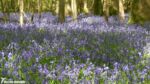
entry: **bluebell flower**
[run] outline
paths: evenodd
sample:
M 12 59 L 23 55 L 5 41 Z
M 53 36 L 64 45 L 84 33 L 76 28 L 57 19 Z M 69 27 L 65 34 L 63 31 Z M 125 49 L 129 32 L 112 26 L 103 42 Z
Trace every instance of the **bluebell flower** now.
M 62 81 L 64 77 L 64 76 L 59 75 L 61 76 L 57 77 L 59 78 L 57 79 Z
M 7 76 L 8 73 L 7 70 L 2 70 L 2 74 L 3 76 Z
M 32 52 L 30 51 L 23 51 L 22 55 L 25 61 L 26 60 L 27 60 L 32 57 Z
M 108 70 L 110 68 L 108 67 L 104 67 L 104 70 Z
M 10 51 L 8 54 L 8 59 L 11 60 L 12 60 L 12 53 Z
M 83 70 L 84 77 L 85 76 L 87 76 L 91 74 L 91 71 L 89 70 Z
M 114 63 L 114 68 L 117 69 L 118 69 L 120 64 L 117 62 Z
M 28 68 L 24 67 L 23 70 L 24 73 L 27 73 L 28 72 Z
M 13 71 L 12 74 L 16 76 L 19 75 L 18 72 L 19 71 Z
M 103 72 L 103 68 L 96 68 L 95 71 L 96 74 L 99 74 Z
M 44 65 L 43 72 L 45 74 L 49 74 L 49 70 L 47 69 L 46 65 Z
M 45 78 L 42 82 L 42 84 L 49 84 L 47 80 Z
M 38 70 L 41 74 L 43 70 L 42 65 L 38 65 Z
M 39 62 L 39 58 L 37 56 L 36 58 L 36 62 Z
M 2 57 L 2 59 L 4 59 L 4 55 L 5 55 L 3 51 L 1 52 L 0 53 Z
M 143 76 L 141 79 L 140 77 L 140 81 L 143 82 L 144 80 Z
M 131 71 L 136 67 L 134 65 L 130 65 L 129 68 Z
M 5 68 L 9 68 L 9 62 L 6 62 L 5 64 Z
M 128 65 L 124 65 L 126 66 L 123 66 L 122 70 L 123 68 L 123 71 L 129 71 L 129 69 Z
M 142 70 L 141 75 L 143 75 L 147 74 L 147 69 L 143 69 L 143 72 Z

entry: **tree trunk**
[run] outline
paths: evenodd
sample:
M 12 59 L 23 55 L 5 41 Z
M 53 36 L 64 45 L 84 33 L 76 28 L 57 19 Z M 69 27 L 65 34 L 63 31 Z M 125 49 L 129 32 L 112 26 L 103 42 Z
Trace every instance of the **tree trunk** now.
M 77 1 L 75 0 L 71 0 L 71 2 L 72 14 L 73 20 L 76 20 L 77 18 Z
M 103 8 L 104 13 L 104 17 L 107 22 L 108 22 L 109 12 L 109 0 L 103 0 L 104 2 L 104 8 L 103 6 L 104 10 Z
M 94 6 L 93 7 L 94 11 L 94 15 L 102 15 L 103 14 L 103 10 L 102 1 L 100 0 L 94 0 Z
M 62 6 L 63 5 L 64 6 L 65 1 L 63 0 L 58 0 L 60 1 L 56 0 L 55 5 L 56 8 L 55 11 L 56 16 L 60 11 L 61 9 L 59 9 L 61 4 Z M 63 3 L 61 3 L 61 2 L 62 2 Z M 62 9 L 63 10 L 63 7 Z
M 21 28 L 22 27 L 24 23 L 24 20 L 23 22 L 24 19 L 23 18 L 24 14 L 23 7 L 24 9 L 24 5 L 23 0 L 21 0 L 19 1 L 20 9 L 20 21 L 19 19 L 20 23 Z
M 9 13 L 8 9 L 9 9 L 7 4 L 6 6 L 7 2 L 6 1 L 0 0 L 2 10 L 3 16 L 4 23 L 5 21 L 6 23 L 9 19 Z
M 119 4 L 119 8 L 118 6 L 119 10 L 119 14 L 120 22 L 123 22 L 125 18 L 124 9 L 123 0 L 118 0 Z
M 59 20 L 61 23 L 65 22 L 65 0 L 59 0 Z
M 83 9 L 86 14 L 90 12 L 89 11 L 87 5 L 87 0 L 83 0 L 84 2 L 84 8 Z
M 132 23 L 138 22 L 136 14 L 139 12 L 137 12 L 138 10 L 138 6 L 139 0 L 132 0 L 131 7 L 131 9 L 130 14 L 131 14 L 129 19 L 128 22 L 130 24 L 134 24 Z
M 70 1 L 68 0 L 66 0 L 65 5 L 65 15 L 67 16 L 71 15 L 71 11 L 73 10 L 71 10 Z
M 41 6 L 42 2 L 41 0 L 38 0 L 38 13 L 39 19 L 38 17 L 39 21 L 41 17 L 41 8 L 42 4 Z

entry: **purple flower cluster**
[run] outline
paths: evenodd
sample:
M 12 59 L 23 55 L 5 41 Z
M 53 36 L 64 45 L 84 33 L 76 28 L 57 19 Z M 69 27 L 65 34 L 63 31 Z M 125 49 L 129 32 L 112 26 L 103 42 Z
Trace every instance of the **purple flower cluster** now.
M 53 16 L 49 13 L 43 13 L 40 21 L 36 13 L 32 24 L 28 22 L 31 15 L 27 13 L 25 17 L 27 21 L 21 29 L 18 23 L 5 23 L 0 22 L 0 77 L 12 78 L 18 80 L 22 79 L 30 83 L 36 84 L 57 83 L 86 84 L 98 84 L 105 83 L 103 84 L 116 83 L 130 83 L 132 84 L 149 82 L 150 78 L 150 53 L 149 49 L 150 35 L 149 31 L 145 28 L 140 26 L 134 25 L 129 25 L 125 22 L 126 23 L 119 23 L 115 16 L 109 18 L 109 23 L 106 23 L 103 17 L 93 16 L 83 17 L 83 15 L 80 15 L 78 21 L 74 22 L 69 20 L 71 19 L 66 17 L 67 21 L 62 24 L 56 22 L 57 17 Z M 12 19 L 18 18 L 17 14 L 13 14 L 9 17 Z

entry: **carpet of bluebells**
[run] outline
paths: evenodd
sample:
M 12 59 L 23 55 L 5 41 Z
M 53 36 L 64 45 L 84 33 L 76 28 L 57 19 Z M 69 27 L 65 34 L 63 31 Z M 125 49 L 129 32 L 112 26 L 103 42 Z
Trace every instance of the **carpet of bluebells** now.
M 24 80 L 28 84 L 150 84 L 150 33 L 148 29 L 150 28 L 149 23 L 142 26 L 136 24 L 132 25 L 127 24 L 128 16 L 126 16 L 126 20 L 124 23 L 120 23 L 117 17 L 113 16 L 109 18 L 109 23 L 106 23 L 103 17 L 95 16 L 89 16 L 79 15 L 77 21 L 71 21 L 70 17 L 66 18 L 66 22 L 62 24 L 58 23 L 57 18 L 50 13 L 44 13 L 39 20 L 37 15 L 35 15 L 32 24 L 29 20 L 31 15 L 26 13 L 25 18 L 25 23 L 21 29 L 18 23 L 13 21 L 18 19 L 18 14 L 10 14 L 10 22 L 5 23 L 1 21 L 0 24 L 0 77 L 6 78 L 8 80 Z M 0 18 L 2 15 L 0 13 Z

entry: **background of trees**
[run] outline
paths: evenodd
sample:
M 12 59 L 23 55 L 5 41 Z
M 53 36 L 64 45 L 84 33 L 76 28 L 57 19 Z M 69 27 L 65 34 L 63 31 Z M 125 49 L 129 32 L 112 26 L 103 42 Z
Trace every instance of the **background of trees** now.
M 13 12 L 13 13 L 16 12 L 20 13 L 20 23 L 22 26 L 23 22 L 23 18 L 25 13 L 32 13 L 32 15 L 31 22 L 32 22 L 34 15 L 34 13 L 38 13 L 40 18 L 41 13 L 44 12 L 50 12 L 54 15 L 58 16 L 60 22 L 62 23 L 65 21 L 65 17 L 68 16 L 72 16 L 73 20 L 76 20 L 78 15 L 82 13 L 86 15 L 95 15 L 104 16 L 105 20 L 108 21 L 108 17 L 112 15 L 118 15 L 119 18 L 122 23 L 124 20 L 125 13 L 129 13 L 130 15 L 129 23 L 142 23 L 145 21 L 149 21 L 150 19 L 150 9 L 149 11 L 150 5 L 150 0 L 0 0 L 0 13 L 1 11 L 4 15 L 0 20 L 7 21 L 9 21 L 9 14 Z

